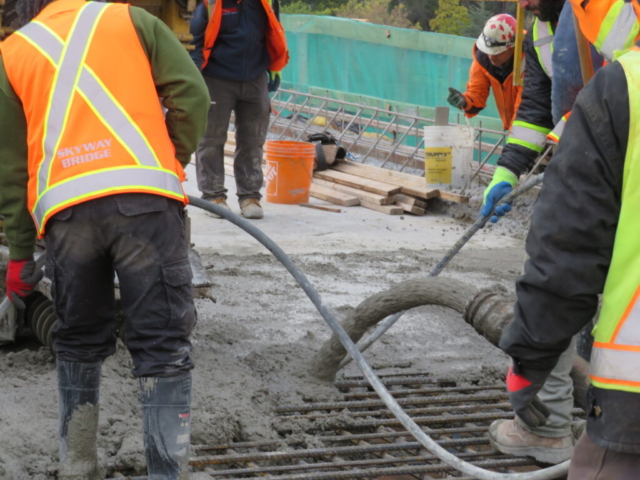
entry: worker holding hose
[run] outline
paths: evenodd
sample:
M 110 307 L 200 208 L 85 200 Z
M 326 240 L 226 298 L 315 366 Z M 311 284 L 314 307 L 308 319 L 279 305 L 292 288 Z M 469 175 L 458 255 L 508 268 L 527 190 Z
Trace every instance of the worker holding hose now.
M 60 480 L 97 480 L 103 478 L 96 451 L 102 361 L 116 351 L 114 272 L 118 275 L 122 308 L 127 316 L 126 343 L 133 359 L 133 373 L 139 380 L 142 404 L 144 442 L 149 478 L 156 480 L 185 480 L 188 476 L 192 360 L 189 337 L 195 317 L 184 213 L 186 197 L 181 185 L 185 170 L 204 130 L 210 99 L 203 79 L 179 41 L 166 25 L 142 9 L 123 4 L 64 0 L 21 0 L 15 5 L 23 26 L 0 45 L 0 213 L 4 215 L 10 254 L 7 275 L 7 292 L 18 307 L 39 281 L 32 257 L 36 235 L 46 240 L 46 268 L 58 322 L 53 334 L 59 392 Z
M 497 109 L 503 124 L 504 130 L 510 130 L 520 103 L 522 87 L 513 85 L 514 50 L 516 35 L 516 20 L 513 16 L 506 14 L 499 14 L 489 19 L 486 23 L 481 34 L 473 47 L 473 60 L 469 75 L 469 80 L 464 93 L 450 87 L 447 101 L 452 106 L 463 110 L 466 117 L 471 118 L 475 116 L 485 108 L 488 96 L 493 91 Z
M 545 411 L 536 400 L 537 393 L 568 347 L 573 336 L 590 321 L 596 312 L 599 294 L 603 294 L 602 309 L 594 332 L 595 339 L 590 368 L 591 385 L 588 393 L 587 434 L 582 436 L 576 446 L 569 473 L 569 480 L 637 479 L 640 468 L 640 418 L 637 413 L 640 396 L 640 259 L 638 241 L 637 213 L 640 209 L 640 171 L 635 143 L 640 134 L 635 118 L 640 114 L 640 48 L 636 48 L 600 70 L 579 95 L 556 154 L 545 174 L 545 183 L 536 204 L 526 245 L 529 256 L 524 275 L 516 284 L 517 301 L 514 320 L 506 329 L 499 346 L 513 358 L 513 367 L 507 381 L 511 401 L 518 416 L 532 426 L 544 423 Z
M 500 158 L 492 181 L 485 191 L 481 215 L 491 215 L 495 204 L 512 190 L 521 174 L 530 169 L 547 141 L 546 136 L 554 128 L 551 92 L 555 66 L 551 61 L 554 48 L 554 31 L 565 0 L 521 0 L 521 6 L 534 14 L 537 18 L 525 39 L 523 48 L 525 55 L 526 66 L 521 103 L 507 143 Z M 546 380 L 539 393 L 540 398 L 550 413 L 546 424 L 532 426 L 518 418 L 511 420 L 498 420 L 491 425 L 489 435 L 493 446 L 504 453 L 531 456 L 541 462 L 553 464 L 559 463 L 571 457 L 575 441 L 574 429 L 579 431 L 578 425 L 574 424 L 571 413 L 573 402 L 572 392 L 573 386 L 569 375 L 574 349 L 572 345 L 559 360 L 556 367 Z M 502 215 L 511 208 L 506 205 L 497 208 L 492 220 L 496 221 Z

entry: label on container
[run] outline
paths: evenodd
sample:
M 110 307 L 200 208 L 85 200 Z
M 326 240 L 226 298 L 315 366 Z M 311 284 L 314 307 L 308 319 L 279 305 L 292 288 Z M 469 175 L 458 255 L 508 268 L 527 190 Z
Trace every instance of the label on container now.
M 425 147 L 425 175 L 427 184 L 452 184 L 452 147 Z
M 266 188 L 265 194 L 270 195 L 277 196 L 278 194 L 277 176 L 278 170 L 278 162 L 266 160 L 266 172 L 265 176 Z

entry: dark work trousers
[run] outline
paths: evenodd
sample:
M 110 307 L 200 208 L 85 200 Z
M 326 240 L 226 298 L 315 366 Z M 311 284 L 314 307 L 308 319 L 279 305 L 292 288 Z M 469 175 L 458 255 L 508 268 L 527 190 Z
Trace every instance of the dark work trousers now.
M 209 111 L 206 132 L 199 145 L 196 155 L 196 167 L 198 186 L 203 199 L 226 198 L 224 160 L 224 145 L 226 141 L 231 112 L 235 111 L 235 127 L 236 149 L 234 157 L 234 173 L 238 197 L 240 202 L 246 198 L 261 198 L 260 189 L 263 183 L 262 158 L 270 117 L 270 100 L 267 87 L 268 82 L 266 73 L 250 81 L 234 81 L 218 79 L 204 76 L 211 98 L 212 104 Z
M 607 449 L 600 446 L 593 442 L 589 437 L 587 433 L 584 433 L 576 445 L 569 469 L 568 480 L 637 480 L 640 476 L 640 454 L 623 453 Z
M 116 308 L 114 289 L 114 271 L 119 279 L 121 302 L 126 318 L 126 344 L 132 356 L 135 375 L 164 377 L 177 375 L 192 368 L 190 334 L 194 324 L 195 316 L 184 212 L 182 203 L 157 195 L 136 193 L 112 195 L 89 201 L 63 210 L 49 221 L 46 228 L 47 275 L 52 281 L 52 294 L 59 323 L 53 334 L 53 349 L 59 360 L 74 362 L 99 362 L 115 352 L 116 342 L 114 327 Z

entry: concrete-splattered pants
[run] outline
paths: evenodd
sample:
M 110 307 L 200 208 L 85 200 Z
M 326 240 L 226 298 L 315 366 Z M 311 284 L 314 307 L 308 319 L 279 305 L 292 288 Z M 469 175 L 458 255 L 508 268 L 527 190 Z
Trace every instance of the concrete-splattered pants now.
M 177 201 L 150 194 L 117 194 L 85 202 L 63 210 L 49 221 L 45 237 L 47 248 L 46 274 L 52 281 L 52 295 L 59 322 L 53 334 L 53 350 L 60 361 L 90 363 L 99 362 L 115 352 L 117 339 L 114 334 L 116 303 L 114 287 L 114 271 L 118 275 L 121 305 L 126 317 L 125 341 L 133 360 L 133 375 L 162 377 L 178 375 L 193 368 L 189 336 L 195 322 L 195 313 L 183 205 Z
M 268 82 L 266 73 L 257 78 L 241 82 L 204 77 L 209 90 L 212 103 L 208 116 L 207 128 L 196 154 L 196 167 L 198 186 L 203 199 L 226 198 L 224 162 L 224 145 L 226 141 L 231 112 L 235 111 L 235 127 L 236 149 L 234 157 L 234 173 L 239 201 L 249 198 L 261 198 L 260 189 L 263 183 L 262 161 L 263 149 L 267 134 L 271 109 L 267 86 Z
M 607 449 L 600 446 L 593 442 L 587 434 L 583 434 L 577 444 L 572 458 L 568 475 L 568 480 L 637 480 L 640 469 L 640 455 L 636 454 L 619 452 Z

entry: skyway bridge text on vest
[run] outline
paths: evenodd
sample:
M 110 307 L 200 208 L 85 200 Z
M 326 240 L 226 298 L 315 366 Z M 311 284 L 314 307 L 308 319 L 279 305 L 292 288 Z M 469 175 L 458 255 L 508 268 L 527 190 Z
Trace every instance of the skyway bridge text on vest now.
M 90 142 L 75 146 L 58 149 L 57 156 L 61 161 L 63 169 L 73 166 L 96 160 L 112 157 L 111 145 L 113 139 L 109 138 L 94 142 Z

